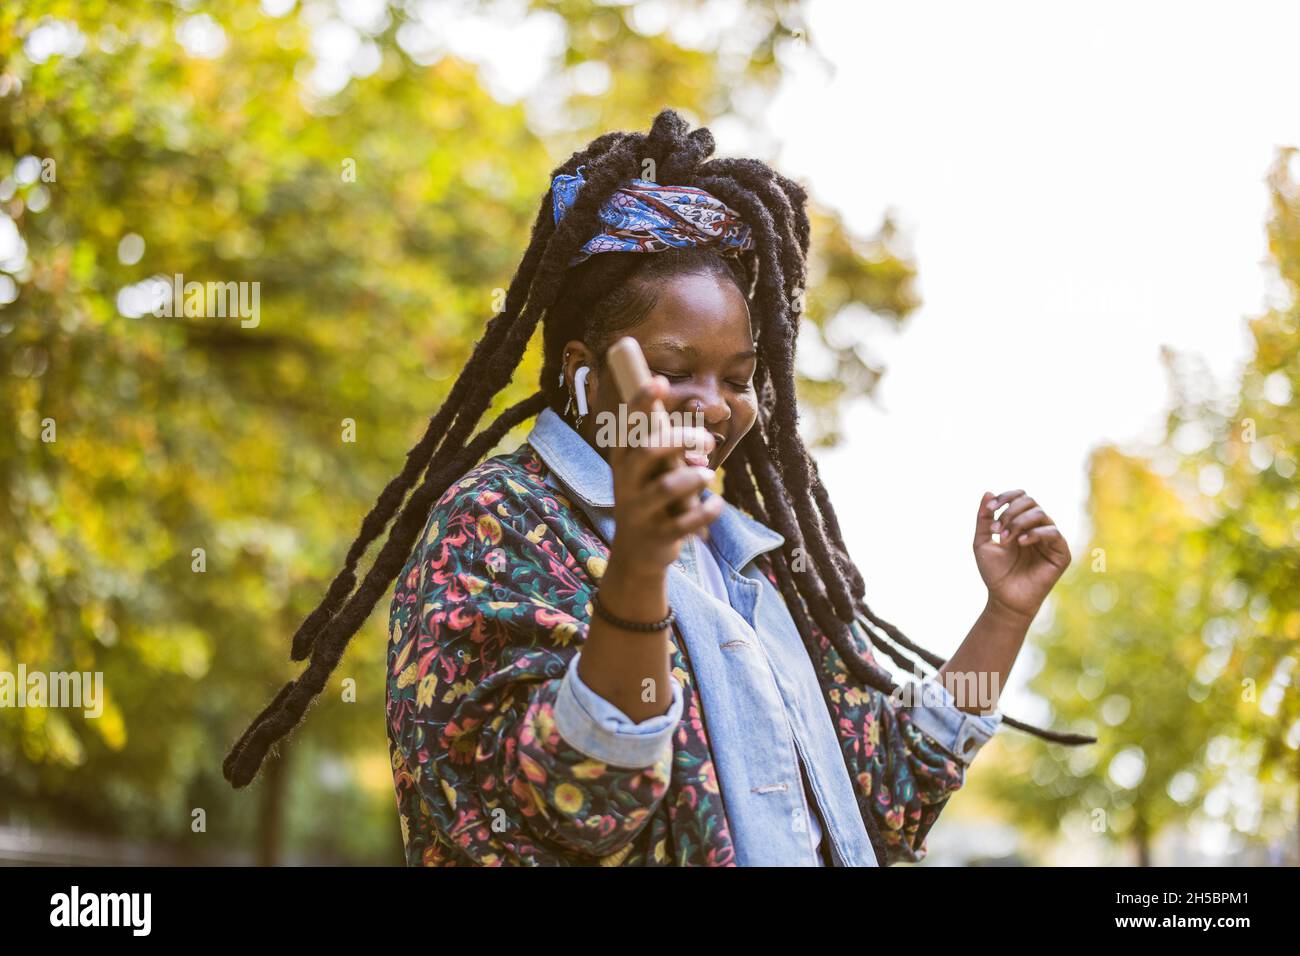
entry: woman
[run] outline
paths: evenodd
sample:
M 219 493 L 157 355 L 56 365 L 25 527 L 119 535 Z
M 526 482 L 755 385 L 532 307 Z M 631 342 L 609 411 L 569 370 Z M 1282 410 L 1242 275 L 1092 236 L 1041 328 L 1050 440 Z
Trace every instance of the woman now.
M 226 759 L 225 774 L 236 787 L 251 781 L 270 745 L 295 726 L 378 598 L 396 576 L 390 623 L 388 732 L 407 863 L 433 865 L 880 865 L 924 856 L 924 838 L 978 750 L 1004 719 L 992 709 L 1037 608 L 1071 559 L 1064 540 L 1043 510 L 1021 490 L 983 495 L 976 521 L 974 553 L 989 593 L 986 608 L 949 662 L 929 654 L 871 611 L 828 498 L 797 431 L 793 357 L 798 317 L 790 304 L 804 284 L 809 232 L 803 189 L 754 160 L 711 160 L 713 137 L 665 110 L 648 133 L 603 135 L 557 169 L 501 313 L 492 320 L 447 401 L 365 520 L 339 577 L 293 639 L 293 658 L 312 662 L 258 717 Z M 656 376 L 622 411 L 625 419 L 665 412 L 692 417 L 655 446 L 609 440 L 620 402 L 604 356 L 609 344 L 626 333 L 638 340 Z M 541 390 L 471 437 L 488 404 L 510 380 L 539 321 L 544 324 Z M 873 658 L 872 642 L 903 663 L 902 647 L 939 668 L 915 707 Z M 360 556 L 391 520 L 392 532 L 359 588 L 354 577 Z M 537 416 L 519 449 L 478 463 L 512 428 Z M 986 699 L 957 701 L 951 694 L 974 676 Z M 1074 744 L 1091 739 L 1037 731 L 1047 739 Z M 722 467 L 722 496 L 711 489 Z

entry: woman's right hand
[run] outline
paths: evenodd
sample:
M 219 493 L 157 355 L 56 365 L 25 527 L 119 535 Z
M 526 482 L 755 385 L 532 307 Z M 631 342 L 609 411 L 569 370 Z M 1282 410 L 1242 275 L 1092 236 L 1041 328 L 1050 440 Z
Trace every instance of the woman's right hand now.
M 683 539 L 714 521 L 723 509 L 723 498 L 716 494 L 701 502 L 699 494 L 713 478 L 713 471 L 694 462 L 707 462 L 714 445 L 713 437 L 701 428 L 662 429 L 656 445 L 610 448 L 609 459 L 614 478 L 615 530 L 607 566 L 599 582 L 599 603 L 608 613 L 620 619 L 643 624 L 659 621 L 668 616 L 667 568 L 679 555 Z M 671 705 L 670 629 L 649 633 L 621 628 L 598 614 L 592 618 L 577 670 L 585 685 L 637 722 L 666 713 Z M 668 380 L 656 375 L 628 403 L 629 432 L 636 415 L 664 414 L 662 400 L 668 393 Z
M 678 558 L 683 540 L 713 522 L 723 511 L 723 498 L 716 494 L 702 501 L 698 495 L 713 481 L 714 473 L 706 464 L 716 442 L 706 429 L 691 427 L 664 427 L 658 431 L 657 444 L 611 448 L 609 458 L 614 480 L 616 534 L 610 552 L 610 566 L 636 577 L 666 576 L 668 566 Z M 668 421 L 662 402 L 669 392 L 669 383 L 661 376 L 652 377 L 628 402 L 629 434 L 638 416 L 648 423 L 654 415 L 664 416 L 660 421 L 666 425 Z

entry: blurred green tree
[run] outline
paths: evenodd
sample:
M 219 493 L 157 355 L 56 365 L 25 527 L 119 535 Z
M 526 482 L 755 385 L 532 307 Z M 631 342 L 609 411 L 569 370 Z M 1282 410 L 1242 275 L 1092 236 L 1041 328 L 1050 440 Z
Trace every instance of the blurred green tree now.
M 1300 150 L 1281 149 L 1268 176 L 1272 211 L 1267 234 L 1277 293 L 1274 306 L 1248 323 L 1254 350 L 1234 394 L 1219 399 L 1190 384 L 1179 385 L 1179 400 L 1168 419 L 1172 445 L 1184 451 L 1177 476 L 1186 487 L 1199 489 L 1206 520 L 1201 535 L 1213 577 L 1212 605 L 1201 667 L 1230 690 L 1231 704 L 1209 745 L 1204 810 L 1231 832 L 1279 846 L 1289 841 L 1292 861 L 1300 863 L 1300 676 L 1296 666 L 1300 651 L 1300 492 L 1295 479 L 1300 450 L 1300 233 Z
M 1184 817 L 1187 807 L 1170 793 L 1176 775 L 1195 771 L 1203 755 L 1205 739 L 1226 705 L 1222 685 L 1200 683 L 1193 675 L 1203 651 L 1205 546 L 1196 533 L 1199 524 L 1179 498 L 1142 458 L 1105 446 L 1090 457 L 1089 509 L 1092 537 L 1053 594 L 1047 615 L 1035 625 L 1037 655 L 1044 665 L 1028 682 L 1031 690 L 1054 702 L 1051 723 L 1098 736 L 1098 743 L 1084 748 L 1066 748 L 1018 738 L 1008 742 L 1008 772 L 983 775 L 998 795 L 1014 803 L 1018 818 L 1049 833 L 1062 825 L 1109 839 L 1130 841 L 1140 865 L 1149 863 L 1151 838 L 1166 822 Z

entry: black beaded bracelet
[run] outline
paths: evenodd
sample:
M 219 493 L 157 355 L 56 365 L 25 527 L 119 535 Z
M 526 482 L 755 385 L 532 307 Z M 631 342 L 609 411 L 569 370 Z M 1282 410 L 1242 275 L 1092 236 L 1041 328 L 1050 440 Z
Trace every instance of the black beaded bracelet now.
M 604 620 L 624 630 L 649 633 L 659 631 L 669 627 L 675 620 L 675 612 L 670 606 L 668 615 L 661 620 L 649 623 L 630 622 L 613 615 L 601 604 L 597 593 L 592 595 L 592 603 L 595 613 Z

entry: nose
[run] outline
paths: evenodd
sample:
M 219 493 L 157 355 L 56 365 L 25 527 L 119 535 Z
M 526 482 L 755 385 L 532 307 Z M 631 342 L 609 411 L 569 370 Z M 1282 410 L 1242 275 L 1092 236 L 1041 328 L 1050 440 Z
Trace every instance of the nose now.
M 688 414 L 699 412 L 703 419 L 704 426 L 711 432 L 721 435 L 726 431 L 727 423 L 732 415 L 731 407 L 719 389 L 710 387 L 698 387 L 683 396 L 682 411 Z

